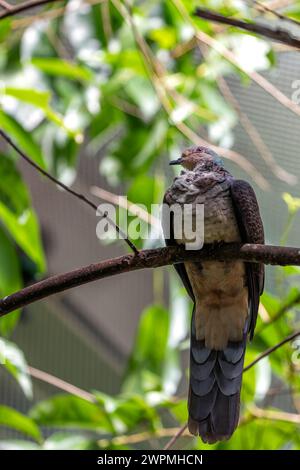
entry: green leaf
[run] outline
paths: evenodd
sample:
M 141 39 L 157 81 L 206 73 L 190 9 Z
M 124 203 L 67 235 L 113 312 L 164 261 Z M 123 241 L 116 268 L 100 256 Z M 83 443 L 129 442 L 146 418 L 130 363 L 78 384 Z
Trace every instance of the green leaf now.
M 217 446 L 218 450 L 279 450 L 286 446 L 289 442 L 293 440 L 293 434 L 297 432 L 295 424 L 278 421 L 273 421 L 261 419 L 252 421 L 247 424 L 239 426 L 239 427 L 228 442 L 220 443 Z
M 5 426 L 18 431 L 32 438 L 37 442 L 41 442 L 41 435 L 40 431 L 38 427 L 34 422 L 34 421 L 17 411 L 12 408 L 2 405 L 0 405 L 0 425 Z
M 157 29 L 154 29 L 150 31 L 149 36 L 153 41 L 157 42 L 158 46 L 165 49 L 170 49 L 174 47 L 176 43 L 177 39 L 176 34 L 176 30 L 173 28 L 165 26 L 165 27 Z
M 33 58 L 30 63 L 43 72 L 50 75 L 68 78 L 69 79 L 81 81 L 91 81 L 93 75 L 91 71 L 85 67 L 80 65 L 74 64 L 65 60 L 57 58 Z
M 282 197 L 288 208 L 289 213 L 292 214 L 296 214 L 300 209 L 300 198 L 293 197 L 291 194 L 287 193 L 283 193 L 282 196 Z
M 17 169 L 15 163 L 12 158 L 10 158 L 4 154 L 0 154 L 0 201 L 4 203 L 8 208 L 17 214 L 21 215 L 23 211 L 29 207 L 31 202 L 29 194 L 26 186 L 22 179 L 20 172 Z
M 3 338 L 0 338 L 0 362 L 17 381 L 22 389 L 27 398 L 32 399 L 32 385 L 31 378 L 28 372 L 28 368 L 23 352 L 19 349 L 17 345 Z
M 15 249 L 11 241 L 0 226 L 0 297 L 2 298 L 21 289 L 23 284 L 22 282 L 20 262 Z M 7 336 L 12 332 L 18 320 L 20 314 L 20 310 L 17 310 L 7 315 L 0 318 L 0 335 Z
M 51 96 L 51 93 L 47 91 L 42 91 L 33 89 L 23 88 L 5 87 L 3 91 L 5 94 L 13 97 L 21 101 L 23 101 L 39 108 L 44 109 L 48 107 Z
M 27 255 L 30 258 L 36 263 L 37 269 L 41 272 L 45 271 L 46 264 L 41 241 L 39 226 L 36 216 L 33 210 L 28 208 L 19 216 L 14 213 L 10 210 L 0 201 L 0 219 L 16 242 L 23 250 Z
M 15 141 L 22 150 L 31 158 L 43 168 L 45 168 L 45 165 L 41 151 L 39 147 L 33 139 L 30 133 L 25 131 L 17 121 L 2 110 L 0 110 L 0 127 L 10 135 Z
M 300 276 L 300 267 L 298 266 L 280 266 L 282 267 L 277 267 L 279 268 L 283 271 L 286 276 Z
M 30 412 L 30 417 L 38 424 L 44 426 L 61 427 L 68 428 L 77 427 L 83 429 L 88 429 L 96 431 L 103 431 L 110 432 L 113 430 L 108 416 L 105 410 L 97 404 L 89 402 L 79 397 L 68 395 L 57 395 L 39 403 L 32 408 Z
M 128 190 L 127 194 L 128 200 L 134 203 L 138 204 L 142 204 L 146 206 L 148 212 L 151 212 L 151 204 L 157 204 L 162 201 L 163 185 L 162 181 L 158 178 L 151 177 L 144 174 L 136 177 Z
M 188 418 L 188 411 L 187 400 L 179 400 L 175 402 L 176 403 L 172 402 L 168 403 L 166 406 L 170 411 L 175 418 L 180 422 L 178 423 L 184 424 L 187 422 Z
M 51 93 L 47 91 L 42 91 L 30 89 L 17 88 L 9 87 L 5 87 L 4 92 L 7 95 L 12 96 L 17 99 L 21 101 L 25 102 L 42 110 L 47 118 L 65 131 L 69 135 L 73 137 L 76 141 L 81 142 L 83 138 L 81 132 L 72 129 L 65 125 L 63 117 L 56 112 L 50 105 Z
M 5 41 L 11 31 L 11 18 L 4 18 L 6 19 L 1 19 L 0 28 L 0 43 Z
M 243 374 L 243 380 L 242 384 L 241 395 L 242 403 L 244 404 L 253 402 L 255 396 L 256 386 L 256 370 L 254 365 L 253 367 Z M 248 364 L 255 360 L 258 354 L 256 350 L 253 350 L 250 344 L 246 350 L 246 356 L 245 363 Z
M 153 430 L 155 430 L 160 422 L 158 414 L 155 408 L 148 403 L 144 398 L 138 395 L 121 395 L 117 398 L 108 396 L 95 390 L 94 395 L 98 403 L 105 409 L 113 427 L 115 433 L 123 434 L 132 430 L 139 424 L 145 423 Z

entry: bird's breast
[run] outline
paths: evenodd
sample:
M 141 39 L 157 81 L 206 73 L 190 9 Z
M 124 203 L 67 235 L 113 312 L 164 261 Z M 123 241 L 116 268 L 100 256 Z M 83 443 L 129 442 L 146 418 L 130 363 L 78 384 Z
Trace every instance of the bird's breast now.
M 209 192 L 205 195 L 204 206 L 204 239 L 205 243 L 210 243 L 223 241 L 224 242 L 236 242 L 240 241 L 240 235 L 233 207 L 229 190 L 229 189 L 222 192 L 216 197 L 212 197 Z

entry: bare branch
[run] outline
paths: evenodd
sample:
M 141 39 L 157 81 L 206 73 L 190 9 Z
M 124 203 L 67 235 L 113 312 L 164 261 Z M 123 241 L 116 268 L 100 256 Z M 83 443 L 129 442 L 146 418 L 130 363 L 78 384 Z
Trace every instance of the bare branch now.
M 278 18 L 278 19 L 295 24 L 295 25 L 300 26 L 300 23 L 296 19 L 289 17 L 286 16 L 264 4 L 256 0 L 253 0 L 254 8 L 255 8 L 259 11 L 264 11 L 262 12 L 270 13 Z
M 163 438 L 173 436 L 184 429 L 176 427 L 169 427 L 165 428 L 158 429 L 154 432 L 148 431 L 141 432 L 139 433 L 113 437 L 110 439 L 101 439 L 96 442 L 100 447 L 107 448 L 110 444 L 117 445 L 129 445 L 147 441 L 153 439 Z M 191 436 L 188 434 L 189 438 Z
M 182 435 L 185 431 L 187 428 L 187 424 L 186 424 L 180 428 L 179 429 L 169 442 L 166 445 L 163 450 L 169 450 Z
M 267 321 L 265 321 L 261 328 L 257 332 L 260 333 L 266 328 L 270 325 L 277 321 L 279 319 L 288 311 L 300 303 L 300 293 L 298 293 L 295 297 L 291 299 L 280 307 L 276 313 L 276 314 L 271 317 L 269 317 Z
M 5 18 L 17 15 L 19 13 L 27 11 L 37 7 L 56 2 L 63 0 L 29 0 L 29 1 L 16 5 L 11 5 L 10 8 L 5 7 L 7 8 L 4 12 L 0 13 L 0 21 Z M 2 0 L 1 3 L 5 3 Z
M 26 27 L 32 25 L 35 21 L 46 20 L 52 20 L 61 16 L 63 16 L 67 8 L 68 3 L 65 3 L 64 6 L 41 11 L 34 15 L 26 16 L 19 18 L 14 19 L 12 23 L 12 29 L 19 30 Z M 76 11 L 80 11 L 85 8 L 87 4 L 92 6 L 93 5 L 100 5 L 107 0 L 86 0 L 81 3 L 76 7 Z
M 93 395 L 86 391 L 81 389 L 76 386 L 69 383 L 53 375 L 43 371 L 30 366 L 28 366 L 28 373 L 33 377 L 44 382 L 54 386 L 55 387 L 68 393 L 73 395 L 84 399 L 90 402 L 95 402 L 95 399 Z
M 297 331 L 288 336 L 283 340 L 274 346 L 273 346 L 269 348 L 261 354 L 252 362 L 244 368 L 244 373 L 256 364 L 261 360 L 269 355 L 285 344 L 291 341 L 300 335 L 300 330 L 297 330 Z
M 0 0 L 0 7 L 1 7 L 6 10 L 9 11 L 14 7 L 8 3 L 4 0 Z
M 275 246 L 242 244 L 232 243 L 217 247 L 208 245 L 204 246 L 202 250 L 185 250 L 183 246 L 167 247 L 141 251 L 134 255 L 130 254 L 86 266 L 66 273 L 53 276 L 25 288 L 0 300 L 0 317 L 5 315 L 14 310 L 20 308 L 54 294 L 88 283 L 101 279 L 123 273 L 148 268 L 156 268 L 189 260 L 222 260 L 220 261 L 239 259 L 245 262 L 261 263 L 275 265 L 300 265 L 300 248 Z
M 98 214 L 104 218 L 115 228 L 117 232 L 124 240 L 130 248 L 134 253 L 139 253 L 135 246 L 123 232 L 118 225 L 117 225 L 109 218 L 107 214 L 101 213 L 98 209 L 97 205 L 95 204 L 89 199 L 84 195 L 70 188 L 61 182 L 50 174 L 40 166 L 36 163 L 21 150 L 11 139 L 4 131 L 0 129 L 0 134 L 7 143 L 23 158 L 26 162 L 51 181 L 60 187 L 73 196 L 82 201 L 96 211 L 98 210 Z
M 258 34 L 271 39 L 288 45 L 295 48 L 300 49 L 300 40 L 293 36 L 287 31 L 280 28 L 273 29 L 267 26 L 261 24 L 255 23 L 248 23 L 242 20 L 237 19 L 230 17 L 226 17 L 216 12 L 213 12 L 207 9 L 197 8 L 194 14 L 200 18 L 215 22 L 232 26 L 248 31 L 248 32 Z
M 298 424 L 300 424 L 300 414 L 281 411 L 269 410 L 260 408 L 254 405 L 249 408 L 250 413 L 257 418 L 270 420 L 277 421 L 284 421 L 293 423 Z

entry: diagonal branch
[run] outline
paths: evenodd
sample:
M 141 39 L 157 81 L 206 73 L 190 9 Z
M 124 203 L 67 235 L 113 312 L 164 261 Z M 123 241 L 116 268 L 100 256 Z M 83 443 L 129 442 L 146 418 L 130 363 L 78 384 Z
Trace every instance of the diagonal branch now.
M 169 97 L 170 91 L 165 85 L 166 80 L 161 76 L 162 64 L 155 59 L 148 45 L 144 39 L 140 34 L 132 17 L 127 9 L 117 0 L 112 0 L 115 6 L 124 17 L 129 25 L 131 26 L 136 43 L 140 49 L 147 74 L 159 99 L 173 126 L 192 142 L 196 145 L 208 146 L 223 157 L 228 159 L 234 162 L 242 168 L 245 172 L 249 174 L 260 188 L 264 190 L 269 189 L 269 182 L 259 173 L 258 173 L 252 163 L 239 153 L 231 149 L 220 147 L 209 142 L 201 137 L 183 121 L 178 122 L 172 118 L 173 108 Z M 185 98 L 180 95 L 181 98 Z
M 265 322 L 264 323 L 260 329 L 256 330 L 258 334 L 259 333 L 260 333 L 267 327 L 275 322 L 288 312 L 290 310 L 294 307 L 300 303 L 300 293 L 298 293 L 295 297 L 291 299 L 287 302 L 282 305 L 277 311 L 274 316 L 271 317 Z
M 274 346 L 271 347 L 258 356 L 256 359 L 244 368 L 244 373 L 261 360 L 269 355 L 285 344 L 291 341 L 300 335 L 300 330 L 297 330 L 297 331 L 293 333 L 288 336 L 283 340 Z
M 271 39 L 288 45 L 295 48 L 300 49 L 300 39 L 293 36 L 287 31 L 280 28 L 273 29 L 267 26 L 261 24 L 255 23 L 248 23 L 245 21 L 237 19 L 230 17 L 226 17 L 216 12 L 213 12 L 207 9 L 197 8 L 194 14 L 200 18 L 215 22 L 232 26 L 248 31 L 248 32 L 258 34 Z
M 300 107 L 277 88 L 270 82 L 256 71 L 250 71 L 243 65 L 240 62 L 235 56 L 232 51 L 225 47 L 223 43 L 199 29 L 197 29 L 181 0 L 173 0 L 174 4 L 183 17 L 194 29 L 196 40 L 200 43 L 206 44 L 227 60 L 231 64 L 236 67 L 244 73 L 253 81 L 285 107 L 300 117 Z
M 269 13 L 281 20 L 288 22 L 289 22 L 295 25 L 300 26 L 300 22 L 293 18 L 286 16 L 283 14 L 256 0 L 253 0 L 253 7 L 257 9 L 258 11 L 262 11 L 266 13 Z
M 183 435 L 187 428 L 187 423 L 177 430 L 175 434 L 165 446 L 163 450 L 169 450 L 182 435 Z
M 94 396 L 90 393 L 53 375 L 41 370 L 35 368 L 28 365 L 28 372 L 30 376 L 49 384 L 53 386 L 70 394 L 84 399 L 90 402 L 95 402 Z
M 7 3 L 1 1 L 1 4 L 6 3 L 6 8 L 4 12 L 0 13 L 0 21 L 5 18 L 17 15 L 19 13 L 21 13 L 46 4 L 57 2 L 63 0 L 29 0 L 29 1 L 16 5 L 10 5 L 10 8 L 7 8 Z
M 258 407 L 254 405 L 249 408 L 250 413 L 257 418 L 275 421 L 284 421 L 296 424 L 300 424 L 300 415 L 296 413 L 292 413 L 288 412 L 272 410 L 264 409 Z
M 120 227 L 111 220 L 106 213 L 101 213 L 98 209 L 97 205 L 95 204 L 89 199 L 84 195 L 70 188 L 58 180 L 37 164 L 20 149 L 3 130 L 0 129 L 0 134 L 7 143 L 23 158 L 26 162 L 51 181 L 73 196 L 77 198 L 85 203 L 90 207 L 95 210 L 98 214 L 104 218 L 115 228 L 117 232 L 124 240 L 132 251 L 136 254 L 138 251 L 134 244 L 130 240 L 120 228 Z
M 261 263 L 275 265 L 300 265 L 300 248 L 275 246 L 231 243 L 220 246 L 205 245 L 202 250 L 185 250 L 183 246 L 167 247 L 141 251 L 136 254 L 130 254 L 86 266 L 66 273 L 53 276 L 25 288 L 0 300 L 0 317 L 5 315 L 12 311 L 57 293 L 91 282 L 108 277 L 127 272 L 150 268 L 156 268 L 189 260 L 218 260 L 222 261 L 239 259 L 245 262 Z
M 8 3 L 4 0 L 0 0 L 0 7 L 7 11 L 9 11 L 14 7 Z

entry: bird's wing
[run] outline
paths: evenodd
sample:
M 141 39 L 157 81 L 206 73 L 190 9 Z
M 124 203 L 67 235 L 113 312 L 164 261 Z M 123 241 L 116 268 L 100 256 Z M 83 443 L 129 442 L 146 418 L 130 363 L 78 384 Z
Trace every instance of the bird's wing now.
M 260 244 L 264 244 L 264 231 L 259 209 L 255 193 L 250 184 L 242 180 L 233 180 L 231 186 L 231 193 L 232 201 L 241 237 L 242 242 L 247 243 Z M 259 298 L 263 291 L 264 287 L 264 264 L 246 263 L 247 282 L 248 286 L 250 311 L 250 325 L 249 323 L 250 338 L 252 339 L 256 323 L 259 304 Z
M 173 222 L 174 214 L 171 212 L 166 210 L 166 205 L 170 206 L 170 201 L 168 197 L 168 191 L 164 197 L 163 203 L 162 216 L 162 223 L 163 229 L 165 236 L 165 242 L 167 246 L 176 246 L 177 244 L 174 238 L 174 227 Z M 184 285 L 190 297 L 194 302 L 194 296 L 192 288 L 185 268 L 184 263 L 175 263 L 174 266 Z

